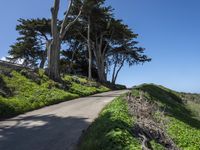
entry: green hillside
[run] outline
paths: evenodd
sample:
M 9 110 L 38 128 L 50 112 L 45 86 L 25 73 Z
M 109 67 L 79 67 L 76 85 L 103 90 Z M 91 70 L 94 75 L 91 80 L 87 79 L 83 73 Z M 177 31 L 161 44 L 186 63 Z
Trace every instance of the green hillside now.
M 189 150 L 200 150 L 200 94 L 180 93 L 158 85 L 150 84 L 145 84 L 140 86 L 134 87 L 129 96 L 123 96 L 115 100 L 106 107 L 102 112 L 99 117 L 88 130 L 80 144 L 79 149 L 84 150 L 90 149 L 97 150 L 103 149 L 105 150 L 109 149 L 122 150 L 133 149 L 137 150 L 142 149 L 142 145 L 144 141 L 142 134 L 148 139 L 146 143 L 151 149 L 158 150 L 164 150 L 165 148 Z M 147 125 L 141 125 L 142 120 L 146 120 Z M 155 124 L 148 125 L 148 119 Z M 163 131 L 163 133 L 157 132 L 159 131 Z M 144 116 L 144 118 L 140 117 Z
M 1 73 L 0 74 L 0 119 L 13 116 L 32 110 L 40 108 L 45 106 L 50 105 L 69 100 L 83 96 L 87 96 L 93 94 L 108 91 L 110 89 L 94 81 L 89 81 L 84 77 L 73 76 L 67 75 L 63 76 L 63 83 L 58 83 L 51 80 L 45 75 L 43 70 L 39 70 L 36 72 L 32 72 L 25 70 L 18 71 L 13 71 L 7 68 L 0 68 Z

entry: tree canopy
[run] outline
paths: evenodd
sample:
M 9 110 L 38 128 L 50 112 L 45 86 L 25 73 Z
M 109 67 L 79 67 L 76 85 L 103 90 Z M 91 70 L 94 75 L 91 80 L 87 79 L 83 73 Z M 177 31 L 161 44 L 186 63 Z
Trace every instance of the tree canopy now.
M 38 19 L 40 18 L 34 19 L 24 19 L 20 18 L 18 21 L 19 23 L 16 27 L 16 29 L 19 33 L 20 37 L 16 39 L 18 40 L 17 41 L 13 46 L 12 44 L 8 54 L 13 57 L 11 57 L 7 58 L 14 62 L 18 60 L 18 59 L 22 59 L 23 61 L 23 65 L 27 66 L 36 67 L 37 67 L 39 63 L 39 68 L 43 68 L 46 61 L 47 50 L 46 49 L 46 42 L 51 33 L 50 30 L 50 19 L 44 19 L 46 18 Z
M 86 75 L 90 78 L 93 77 L 102 82 L 106 82 L 108 73 L 112 73 L 112 78 L 111 82 L 115 84 L 118 75 L 122 67 L 126 64 L 130 66 L 151 61 L 151 60 L 148 56 L 144 54 L 145 49 L 137 46 L 138 41 L 136 40 L 138 36 L 128 25 L 124 24 L 123 20 L 117 19 L 114 14 L 112 6 L 105 6 L 105 0 L 95 1 L 97 0 L 87 0 L 83 1 L 79 0 L 74 0 L 70 1 L 69 6 L 64 15 L 64 20 L 57 20 L 57 15 L 59 8 L 59 0 L 55 0 L 54 6 L 51 10 L 53 18 L 49 19 L 44 18 L 40 19 L 19 19 L 19 25 L 17 25 L 16 29 L 19 33 L 20 37 L 18 38 L 16 43 L 12 45 L 8 55 L 13 56 L 9 59 L 13 61 L 19 59 L 23 59 L 26 66 L 37 67 L 44 68 L 44 64 L 47 63 L 51 73 L 51 74 L 55 71 L 50 69 L 51 67 L 55 68 L 58 67 L 57 73 L 80 73 Z M 54 56 L 54 53 L 57 49 L 56 56 Z M 48 63 L 46 61 L 48 55 Z M 50 47 L 54 45 L 54 48 Z

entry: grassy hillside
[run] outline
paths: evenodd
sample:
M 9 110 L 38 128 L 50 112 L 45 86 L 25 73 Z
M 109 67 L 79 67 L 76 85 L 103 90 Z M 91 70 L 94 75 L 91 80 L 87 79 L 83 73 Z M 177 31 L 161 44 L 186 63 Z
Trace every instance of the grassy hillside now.
M 150 84 L 145 84 L 134 88 L 131 93 L 134 101 L 141 98 L 140 93 L 144 93 L 143 99 L 149 104 L 155 105 L 158 109 L 153 113 L 151 117 L 156 119 L 165 123 L 163 127 L 166 135 L 173 141 L 178 148 L 185 150 L 199 150 L 200 148 L 200 95 L 196 94 L 181 93 L 165 88 L 166 87 Z M 85 135 L 80 145 L 80 149 L 92 149 L 96 150 L 105 149 L 117 149 L 121 150 L 134 149 L 141 149 L 142 139 L 135 132 L 135 127 L 137 123 L 136 115 L 137 110 L 141 110 L 146 107 L 143 100 L 141 104 L 142 108 L 133 107 L 127 99 L 127 97 L 122 97 L 115 100 L 104 109 L 98 118 Z M 157 143 L 158 139 L 150 139 L 150 143 L 153 150 L 164 150 L 164 145 Z M 146 132 L 152 133 L 154 129 L 151 130 Z M 139 130 L 145 130 L 149 128 L 147 128 Z M 134 108 L 136 110 L 130 110 Z M 148 114 L 149 110 L 146 110 Z
M 123 97 L 119 97 L 112 102 L 104 108 L 104 110 L 100 113 L 99 117 L 90 127 L 86 133 L 82 137 L 80 145 L 78 146 L 80 150 L 130 150 L 136 150 L 140 149 L 140 145 L 139 140 L 138 140 L 133 136 L 131 132 L 132 128 L 132 125 L 134 122 L 133 118 L 129 115 L 128 110 L 128 106 Z
M 135 92 L 138 90 L 146 91 L 148 99 L 157 103 L 160 107 L 161 108 L 165 109 L 166 113 L 166 117 L 170 120 L 168 123 L 167 130 L 169 134 L 178 146 L 178 147 L 182 149 L 193 150 L 199 150 L 200 148 L 200 119 L 199 121 L 200 115 L 199 116 L 200 108 L 200 103 L 199 99 L 200 95 L 195 94 L 179 93 L 163 87 L 162 86 L 150 85 L 143 85 L 132 91 Z
M 32 110 L 46 106 L 73 99 L 78 97 L 85 96 L 101 92 L 109 91 L 109 89 L 96 82 L 90 81 L 83 77 L 71 76 L 67 75 L 63 77 L 63 83 L 58 83 L 51 80 L 45 75 L 43 70 L 39 70 L 37 73 L 24 70 L 18 72 L 14 71 L 4 68 L 0 68 L 1 73 L 0 74 L 0 119 L 13 116 L 19 114 Z

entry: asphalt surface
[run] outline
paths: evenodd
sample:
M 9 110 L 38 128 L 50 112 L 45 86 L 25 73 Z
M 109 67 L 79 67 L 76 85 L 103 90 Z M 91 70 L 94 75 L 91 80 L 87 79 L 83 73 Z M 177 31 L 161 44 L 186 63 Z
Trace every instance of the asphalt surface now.
M 104 106 L 110 102 L 116 97 L 128 91 L 126 89 L 121 91 L 114 91 L 98 94 L 91 96 L 77 99 L 70 101 L 65 102 L 47 107 L 37 110 L 9 119 L 0 122 L 0 150 L 73 150 L 76 146 L 79 139 L 83 131 L 85 131 L 98 115 Z

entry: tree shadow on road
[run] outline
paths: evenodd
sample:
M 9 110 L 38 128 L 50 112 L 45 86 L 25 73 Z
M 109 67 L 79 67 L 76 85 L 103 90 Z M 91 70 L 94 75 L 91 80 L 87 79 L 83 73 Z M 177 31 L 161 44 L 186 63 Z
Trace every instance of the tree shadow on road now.
M 56 150 L 64 150 L 73 148 L 78 140 L 83 131 L 88 128 L 89 124 L 87 121 L 88 118 L 67 117 L 65 118 L 53 115 L 35 115 L 37 116 L 23 117 L 18 117 L 1 122 L 0 123 L 0 149 L 5 150 Z

